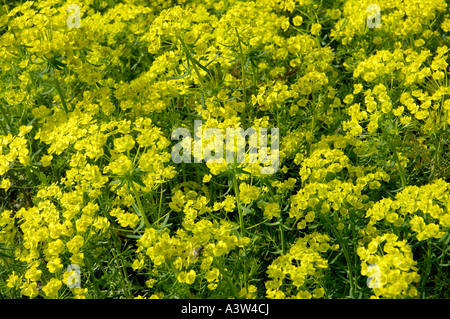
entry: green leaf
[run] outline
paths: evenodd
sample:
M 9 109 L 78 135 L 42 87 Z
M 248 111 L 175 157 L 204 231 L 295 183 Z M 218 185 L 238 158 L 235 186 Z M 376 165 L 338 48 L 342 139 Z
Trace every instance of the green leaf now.
M 138 239 L 142 237 L 142 235 L 132 235 L 129 234 L 125 235 L 126 237 L 134 239 Z
M 170 213 L 168 213 L 166 217 L 165 217 L 161 226 L 160 227 L 160 228 L 164 228 L 167 227 L 167 222 L 170 216 Z
M 132 203 L 132 206 L 135 211 L 138 215 L 140 217 L 142 217 L 142 215 L 139 209 L 135 203 Z
M 263 223 L 266 225 L 271 226 L 275 226 L 280 224 L 280 223 L 278 220 L 277 222 L 267 223 Z
M 200 67 L 203 70 L 208 73 L 210 72 L 206 67 L 201 64 L 198 60 L 194 58 L 193 54 L 191 54 L 190 60 Z
M 170 80 L 176 80 L 181 79 L 185 77 L 190 74 L 190 69 L 189 64 L 186 69 L 186 72 L 182 75 L 174 77 L 168 77 L 165 79 Z
M 146 187 L 146 186 L 138 176 L 133 176 L 132 175 L 131 180 L 142 187 Z
M 145 223 L 142 214 L 139 209 L 135 203 L 132 203 L 132 206 L 136 213 L 140 218 L 140 223 L 138 227 L 134 230 L 134 234 L 135 233 L 144 227 Z
M 218 51 L 215 57 L 209 62 L 205 65 L 205 68 L 209 66 L 212 62 L 214 62 L 217 58 L 218 57 L 220 56 L 220 51 Z

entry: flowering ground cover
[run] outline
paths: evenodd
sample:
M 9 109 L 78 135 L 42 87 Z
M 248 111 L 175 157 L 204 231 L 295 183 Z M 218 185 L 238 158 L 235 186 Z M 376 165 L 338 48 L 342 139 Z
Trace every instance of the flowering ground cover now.
M 253 0 L 131 0 L 3 1 L 0 8 L 0 298 L 428 298 L 450 298 L 450 89 L 449 85 L 450 23 L 450 0 Z M 225 143 L 227 129 L 255 130 L 244 141 L 257 141 L 257 154 L 235 142 Z M 184 132 L 184 139 L 173 132 Z

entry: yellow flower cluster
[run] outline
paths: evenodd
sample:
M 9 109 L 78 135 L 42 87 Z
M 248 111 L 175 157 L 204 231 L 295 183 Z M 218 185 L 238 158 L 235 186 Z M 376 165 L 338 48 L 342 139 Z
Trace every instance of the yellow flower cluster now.
M 208 283 L 208 288 L 212 290 L 216 289 L 218 280 L 222 274 L 217 267 L 213 267 L 215 259 L 228 254 L 237 248 L 247 246 L 250 242 L 250 238 L 246 237 L 240 238 L 233 233 L 234 223 L 226 221 L 211 221 L 205 218 L 198 220 L 197 216 L 203 216 L 213 210 L 207 204 L 206 197 L 199 195 L 196 191 L 191 189 L 184 193 L 180 190 L 176 191 L 170 204 L 171 208 L 175 211 L 183 211 L 184 215 L 182 227 L 177 230 L 175 234 L 171 235 L 167 228 L 159 229 L 147 228 L 137 242 L 138 247 L 136 251 L 138 257 L 133 263 L 133 269 L 151 268 L 157 274 L 158 269 L 163 269 L 168 265 L 172 265 L 178 282 L 192 285 L 195 281 L 199 272 Z M 156 280 L 150 279 L 150 289 Z M 201 259 L 200 268 L 195 264 Z M 148 257 L 151 264 L 146 261 Z
M 330 246 L 330 237 L 327 235 L 314 232 L 298 239 L 291 247 L 287 253 L 275 259 L 268 267 L 267 272 L 270 279 L 265 285 L 267 289 L 267 297 L 279 299 L 288 297 L 301 299 L 320 298 L 324 296 L 324 290 L 321 286 L 317 287 L 315 282 L 320 282 L 320 279 L 323 275 L 323 271 L 328 268 L 328 261 L 322 256 L 331 249 L 337 249 L 338 245 Z M 311 289 L 316 286 L 316 287 L 311 295 Z M 314 277 L 314 281 L 310 280 Z
M 46 191 L 41 189 L 40 194 L 41 200 L 37 206 L 28 209 L 22 208 L 14 214 L 12 219 L 10 211 L 3 211 L 1 225 L 8 226 L 15 233 L 19 231 L 22 235 L 23 247 L 15 250 L 17 260 L 27 263 L 27 269 L 22 280 L 18 279 L 16 274 L 12 274 L 9 280 L 11 286 L 20 288 L 23 295 L 33 298 L 39 294 L 38 283 L 47 282 L 42 289 L 47 296 L 51 298 L 57 297 L 63 283 L 69 285 L 67 279 L 68 275 L 65 271 L 63 259 L 80 266 L 84 266 L 84 256 L 83 249 L 86 239 L 109 228 L 109 221 L 96 213 L 99 207 L 95 204 L 89 203 L 85 206 L 80 206 L 82 200 L 74 193 L 64 197 L 57 186 L 50 186 Z M 49 199 L 44 198 L 50 198 L 59 199 L 65 209 L 63 214 L 66 219 L 61 223 L 61 213 L 55 204 Z M 77 201 L 76 208 L 69 205 L 70 199 Z M 79 297 L 85 293 L 75 289 L 74 293 Z M 41 278 L 45 272 L 47 279 Z M 15 228 L 14 223 L 20 226 Z
M 416 233 L 417 240 L 422 241 L 431 238 L 441 238 L 450 227 L 450 215 L 448 210 L 450 195 L 450 184 L 440 179 L 430 184 L 419 187 L 415 186 L 409 186 L 395 196 L 395 199 L 385 198 L 376 203 L 366 212 L 366 217 L 370 218 L 369 225 L 375 225 L 383 220 L 398 227 L 403 226 L 405 223 L 410 229 Z
M 417 287 L 413 284 L 418 282 L 420 277 L 417 272 L 416 261 L 414 261 L 411 248 L 406 242 L 406 240 L 399 241 L 396 235 L 390 233 L 373 238 L 367 247 L 358 247 L 357 253 L 361 260 L 361 274 L 365 276 L 374 276 L 375 283 L 372 283 L 373 291 L 376 297 L 382 296 L 386 298 L 417 297 Z M 373 269 L 368 271 L 368 264 L 377 266 L 379 268 L 374 273 Z
M 418 2 L 413 0 L 399 1 L 393 1 L 381 0 L 376 2 L 380 9 L 381 23 L 382 28 L 375 31 L 382 32 L 383 37 L 404 37 L 422 33 L 436 17 L 439 12 L 445 12 L 447 6 L 444 0 L 432 1 L 434 0 L 426 0 Z M 368 7 L 375 3 L 370 0 L 347 0 L 343 6 L 342 15 L 331 32 L 331 36 L 339 40 L 344 44 L 347 44 L 363 35 L 367 32 L 368 27 L 366 23 L 367 18 L 372 14 L 373 10 L 369 12 Z
M 449 141 L 450 90 L 448 86 L 450 31 L 449 4 L 444 0 L 379 1 L 381 26 L 370 28 L 367 19 L 372 1 L 264 0 L 176 0 L 79 1 L 81 28 L 71 28 L 67 23 L 69 1 L 44 0 L 19 3 L 11 1 L 0 6 L 0 296 L 39 298 L 193 298 L 279 298 L 366 297 L 368 291 L 381 298 L 415 298 L 428 295 L 426 280 L 435 280 L 438 296 L 450 226 Z M 204 130 L 219 129 L 225 141 L 227 129 L 279 128 L 279 170 L 274 174 L 261 174 L 262 157 L 252 164 L 247 146 L 244 163 L 172 163 L 173 130 L 185 127 L 192 135 L 182 142 L 195 150 L 196 139 L 205 138 L 192 131 L 194 120 L 201 120 Z M 238 145 L 227 145 L 222 155 L 238 151 Z M 361 275 L 370 277 L 369 289 L 361 282 Z M 268 146 L 257 149 L 272 155 L 275 150 Z M 205 156 L 207 137 L 199 153 Z

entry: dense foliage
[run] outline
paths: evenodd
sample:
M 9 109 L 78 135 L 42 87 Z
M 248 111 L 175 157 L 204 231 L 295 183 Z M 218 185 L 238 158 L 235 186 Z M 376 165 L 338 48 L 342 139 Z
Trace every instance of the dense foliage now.
M 449 69 L 450 1 L 438 0 L 253 0 L 178 0 L 41 1 L 3 1 L 0 13 L 0 298 L 449 298 L 450 186 L 450 104 Z M 271 174 L 260 174 L 261 161 L 238 163 L 174 163 L 170 155 L 176 142 L 171 135 L 175 128 L 187 128 L 193 134 L 194 120 L 202 120 L 203 128 L 279 128 L 279 170 Z M 69 27 L 67 7 L 75 2 L 81 9 L 81 28 Z M 368 5 L 380 6 L 381 27 L 368 28 Z

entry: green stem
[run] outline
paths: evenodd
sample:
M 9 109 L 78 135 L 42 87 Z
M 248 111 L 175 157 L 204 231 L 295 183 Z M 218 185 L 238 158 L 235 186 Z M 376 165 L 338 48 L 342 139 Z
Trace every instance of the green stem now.
M 134 183 L 135 182 L 131 181 L 131 187 L 134 195 L 136 199 L 137 205 L 140 211 L 141 215 L 144 220 L 145 225 L 149 228 L 151 227 L 151 225 L 147 218 L 147 217 L 143 209 L 143 206 L 141 202 L 140 198 L 134 185 Z
M 128 294 L 127 295 L 127 298 L 131 299 L 133 297 L 131 291 L 131 284 L 129 280 L 129 276 L 125 266 L 124 262 L 121 262 L 121 268 L 123 276 L 123 279 L 127 288 L 128 289 L 124 289 L 124 293 Z
M 163 198 L 163 185 L 161 182 L 161 189 L 160 200 L 158 212 L 158 219 L 160 219 L 161 215 L 162 206 Z
M 282 223 L 280 223 L 279 226 L 280 235 L 281 239 L 282 251 L 283 256 L 286 252 L 285 247 L 285 245 L 284 231 L 283 228 Z
M 400 161 L 398 154 L 395 147 L 393 149 L 394 158 L 399 170 L 401 179 L 402 187 L 402 189 L 405 189 L 406 185 L 407 185 L 406 180 L 405 173 Z
M 245 72 L 244 59 L 243 50 L 242 48 L 241 39 L 237 30 L 237 28 L 235 28 L 235 31 L 238 39 L 238 43 L 240 54 L 240 58 L 242 74 L 243 95 L 243 100 L 246 106 L 247 99 L 246 86 L 246 79 Z
M 435 141 L 435 146 L 437 143 L 437 147 L 436 145 L 435 149 L 436 150 L 433 157 L 433 165 L 429 180 L 433 180 L 434 178 L 434 176 L 436 172 L 436 168 L 438 167 L 439 163 L 441 148 L 442 144 L 441 143 L 441 139 L 436 133 L 434 134 L 433 134 Z
M 65 113 L 68 114 L 69 112 L 64 95 L 61 89 L 58 79 L 55 77 L 54 76 L 54 81 L 56 89 L 60 97 Z
M 240 206 L 240 200 L 238 186 L 236 176 L 234 173 L 233 178 L 233 186 L 236 197 L 237 204 L 238 208 L 239 217 L 240 231 L 240 235 L 242 239 L 245 235 L 245 229 L 244 222 L 243 213 Z M 247 258 L 245 248 L 242 248 L 243 254 L 243 261 L 242 259 L 243 265 L 243 279 L 245 287 L 248 288 L 247 285 Z
M 231 291 L 233 291 L 234 295 L 237 296 L 237 291 L 235 286 L 225 270 L 224 269 L 220 263 L 215 257 L 213 260 L 213 264 L 218 268 L 220 273 L 225 279 L 225 280 Z
M 2 104 L 0 102 L 0 110 L 4 118 L 6 125 L 7 125 L 7 129 L 3 126 L 3 124 L 2 123 L 2 128 L 6 136 L 8 133 L 8 131 L 7 130 L 8 128 L 9 132 L 11 132 L 11 128 L 12 126 L 10 120 L 9 122 L 9 117 L 8 117 L 4 108 Z M 1 120 L 0 122 L 1 124 Z
M 98 282 L 96 277 L 95 277 L 93 269 L 89 261 L 88 262 L 88 258 L 85 258 L 84 261 L 87 267 L 91 277 L 92 277 L 92 281 L 94 288 L 94 289 L 96 293 L 99 298 L 103 295 L 102 294 L 98 286 Z
M 338 241 L 343 250 L 344 256 L 346 260 L 347 264 L 350 287 L 351 291 L 350 292 L 350 296 L 353 297 L 356 291 L 355 290 L 355 286 L 353 282 L 353 272 L 351 264 L 351 260 L 347 245 L 346 244 L 342 238 L 339 233 L 324 214 L 321 213 L 320 215 L 325 221 L 328 226 Z
M 2 130 L 3 131 L 5 136 L 9 133 L 8 132 L 5 126 L 3 124 L 1 120 L 0 122 L 0 126 Z
M 427 239 L 427 248 L 426 267 L 425 274 L 422 279 L 421 289 L 422 291 L 422 299 L 425 299 L 425 287 L 427 280 L 428 277 L 430 273 L 431 267 L 431 248 L 430 241 L 431 240 Z
M 240 202 L 239 191 L 236 176 L 234 173 L 233 178 L 233 186 L 236 197 L 236 200 L 238 208 L 239 219 L 240 229 L 240 233 L 241 237 L 244 237 L 245 235 L 245 230 L 243 217 L 243 213 L 240 206 Z
M 189 50 L 184 42 L 181 37 L 178 37 L 179 40 L 182 46 L 184 52 L 188 60 L 192 65 L 195 71 L 199 82 L 201 86 L 201 88 L 203 95 L 206 99 L 206 97 L 204 89 L 205 87 L 203 83 L 202 78 L 200 74 L 199 70 L 194 60 L 193 59 Z
M 448 115 L 448 111 L 446 108 L 445 113 L 445 115 L 443 127 L 444 132 L 448 131 L 447 130 L 447 123 Z

